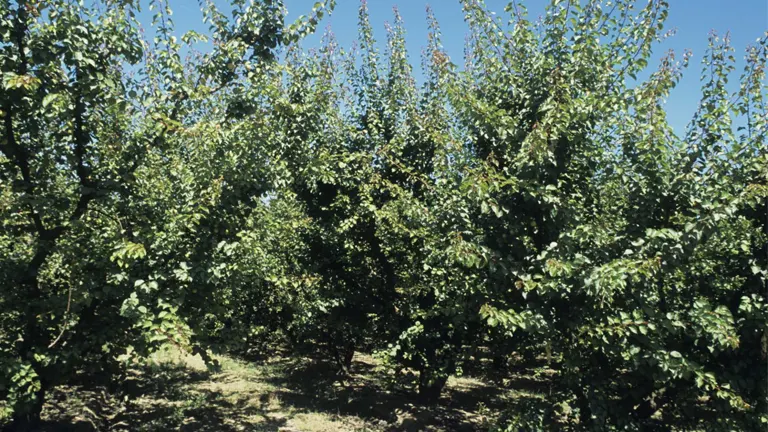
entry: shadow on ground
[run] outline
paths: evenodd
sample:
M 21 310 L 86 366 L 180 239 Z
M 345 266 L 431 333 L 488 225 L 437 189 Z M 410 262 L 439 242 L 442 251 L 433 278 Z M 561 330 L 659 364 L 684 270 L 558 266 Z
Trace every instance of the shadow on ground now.
M 44 416 L 49 420 L 43 425 L 42 431 L 169 431 L 173 430 L 188 431 L 277 431 L 286 424 L 287 418 L 269 418 L 269 409 L 250 404 L 245 400 L 234 399 L 222 391 L 205 389 L 204 385 L 217 378 L 226 379 L 209 373 L 196 370 L 180 364 L 164 363 L 132 371 L 120 386 L 119 392 L 108 393 L 103 387 L 92 387 L 84 384 L 58 389 L 46 405 Z
M 393 380 L 375 366 L 370 359 L 362 356 L 365 360 L 353 361 L 350 376 L 340 376 L 332 363 L 317 359 L 310 361 L 302 361 L 295 359 L 285 359 L 282 373 L 273 375 L 269 379 L 276 388 L 279 399 L 297 409 L 355 416 L 386 431 L 415 431 L 434 430 L 471 431 L 487 429 L 487 420 L 508 406 L 510 395 L 504 388 L 477 379 L 467 378 L 452 378 L 438 403 L 434 405 L 422 405 L 411 390 L 401 385 L 393 384 Z
M 62 388 L 56 392 L 46 406 L 44 417 L 49 421 L 43 430 L 48 431 L 284 431 L 337 432 L 357 430 L 386 431 L 465 431 L 484 430 L 488 421 L 515 400 L 536 399 L 535 395 L 511 392 L 502 387 L 474 378 L 452 378 L 439 403 L 429 406 L 420 405 L 412 393 L 402 385 L 393 382 L 368 356 L 357 356 L 349 376 L 341 376 L 331 363 L 319 359 L 299 358 L 277 358 L 258 363 L 248 363 L 227 359 L 220 373 L 211 373 L 183 362 L 163 362 L 131 371 L 116 392 L 107 392 L 105 388 L 83 384 Z M 518 379 L 520 384 L 539 391 L 542 383 L 525 377 L 510 376 L 509 380 Z

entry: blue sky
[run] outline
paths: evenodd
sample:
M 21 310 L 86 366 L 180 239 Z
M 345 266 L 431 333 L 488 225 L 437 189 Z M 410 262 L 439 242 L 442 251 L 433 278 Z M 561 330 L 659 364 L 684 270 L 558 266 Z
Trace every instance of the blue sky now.
M 768 28 L 768 0 L 670 0 L 670 11 L 666 29 L 676 28 L 677 34 L 654 48 L 654 59 L 658 58 L 671 48 L 681 54 L 686 48 L 693 52 L 691 65 L 679 85 L 673 92 L 667 105 L 670 122 L 677 132 L 682 132 L 697 107 L 699 98 L 700 61 L 707 47 L 708 34 L 713 30 L 721 34 L 730 33 L 738 62 L 737 72 L 744 66 L 742 60 L 745 47 L 763 35 Z M 455 63 L 461 65 L 467 27 L 463 21 L 463 13 L 457 0 L 368 0 L 370 15 L 379 41 L 385 40 L 384 22 L 393 20 L 392 8 L 397 5 L 406 25 L 409 55 L 418 79 L 420 75 L 420 54 L 427 41 L 426 6 L 431 5 L 442 29 L 444 47 Z M 322 22 L 319 33 L 330 27 L 343 47 L 350 47 L 357 36 L 357 13 L 360 0 L 337 0 L 337 6 L 333 14 Z M 180 34 L 189 29 L 205 30 L 201 23 L 201 14 L 195 0 L 171 0 L 175 21 Z M 285 0 L 291 21 L 300 15 L 308 13 L 316 0 Z M 525 3 L 529 10 L 530 18 L 535 18 L 543 12 L 548 0 L 530 0 Z M 485 0 L 488 8 L 502 15 L 508 0 Z M 314 35 L 304 42 L 305 47 L 317 46 L 319 35 Z M 638 4 L 644 4 L 644 0 L 638 0 Z M 737 85 L 735 78 L 731 84 Z

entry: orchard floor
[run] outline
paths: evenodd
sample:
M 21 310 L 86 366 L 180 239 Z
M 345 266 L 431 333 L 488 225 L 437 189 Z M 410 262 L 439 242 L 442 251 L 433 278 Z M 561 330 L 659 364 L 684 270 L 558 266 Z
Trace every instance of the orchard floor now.
M 424 406 L 417 403 L 411 392 L 389 382 L 385 373 L 371 356 L 356 354 L 349 377 L 338 376 L 331 364 L 314 359 L 293 357 L 276 357 L 267 360 L 248 362 L 220 356 L 221 370 L 209 373 L 200 359 L 168 351 L 154 358 L 148 365 L 132 370 L 118 397 L 97 386 L 78 385 L 57 389 L 44 408 L 45 431 L 259 431 L 307 432 L 382 431 L 465 431 L 484 430 L 501 410 L 538 399 L 550 387 L 546 379 L 533 377 L 530 369 L 520 368 L 504 377 L 489 378 L 487 374 L 477 373 L 477 377 L 451 378 L 438 405 Z

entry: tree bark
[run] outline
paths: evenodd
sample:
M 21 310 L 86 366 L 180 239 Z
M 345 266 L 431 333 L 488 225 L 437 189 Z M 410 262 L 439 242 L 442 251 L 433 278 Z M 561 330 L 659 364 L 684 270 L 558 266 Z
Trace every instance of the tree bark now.
M 418 389 L 418 393 L 420 401 L 425 404 L 436 404 L 438 401 L 443 389 L 447 383 L 448 375 L 427 368 L 422 370 L 419 375 Z
M 334 345 L 334 352 L 336 361 L 342 373 L 349 375 L 350 373 L 352 361 L 355 351 L 355 347 L 354 343 L 350 342 L 341 347 Z
M 40 430 L 42 409 L 44 405 L 47 391 L 43 383 L 40 390 L 35 393 L 36 399 L 33 404 L 28 405 L 28 409 L 21 411 L 15 411 L 12 417 L 12 421 L 4 429 L 5 432 L 30 432 Z

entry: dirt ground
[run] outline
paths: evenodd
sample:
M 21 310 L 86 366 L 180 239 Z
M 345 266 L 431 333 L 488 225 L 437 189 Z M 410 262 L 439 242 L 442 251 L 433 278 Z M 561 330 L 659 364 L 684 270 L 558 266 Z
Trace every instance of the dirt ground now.
M 486 376 L 450 378 L 438 405 L 426 406 L 418 404 L 411 390 L 395 383 L 370 355 L 355 354 L 350 376 L 340 376 L 331 363 L 304 357 L 280 357 L 248 362 L 227 357 L 218 357 L 222 367 L 216 372 L 209 372 L 199 357 L 192 357 L 169 350 L 156 356 L 146 365 L 132 370 L 118 392 L 108 392 L 104 387 L 84 384 L 58 388 L 46 405 L 43 413 L 47 431 L 267 431 L 294 432 L 397 431 L 466 431 L 485 430 L 501 411 L 522 402 L 535 400 L 548 388 L 547 380 L 532 377 L 523 370 L 502 377 L 490 378 Z

